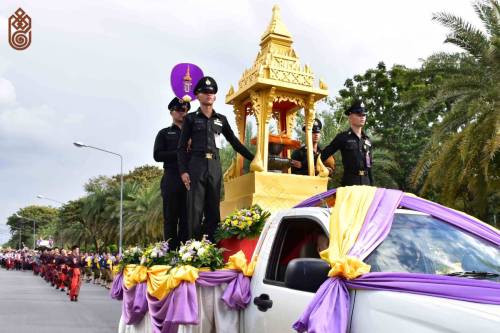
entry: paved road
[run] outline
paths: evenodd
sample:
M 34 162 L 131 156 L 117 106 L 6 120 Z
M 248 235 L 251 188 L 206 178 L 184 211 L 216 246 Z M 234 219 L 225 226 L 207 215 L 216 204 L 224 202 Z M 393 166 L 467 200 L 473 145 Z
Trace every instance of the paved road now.
M 99 286 L 83 283 L 78 302 L 71 302 L 65 292 L 57 291 L 38 276 L 34 276 L 31 271 L 10 271 L 0 268 L 0 333 L 116 333 L 121 312 L 121 302 L 110 299 L 107 289 Z

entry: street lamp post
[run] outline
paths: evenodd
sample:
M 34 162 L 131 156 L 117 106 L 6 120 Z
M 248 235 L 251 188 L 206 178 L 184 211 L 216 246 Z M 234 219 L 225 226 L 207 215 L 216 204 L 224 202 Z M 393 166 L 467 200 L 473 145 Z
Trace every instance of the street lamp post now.
M 22 227 L 17 228 L 11 227 L 10 228 L 12 233 L 12 230 L 18 231 L 19 233 L 19 249 L 21 249 L 21 243 L 22 239 L 21 241 L 22 233 Z
M 58 200 L 53 199 L 40 194 L 36 196 L 36 197 L 40 199 L 44 199 L 58 203 L 62 205 L 64 205 L 64 203 Z
M 123 155 L 107 150 L 97 147 L 88 145 L 81 142 L 73 142 L 74 145 L 79 148 L 90 148 L 118 156 L 120 159 L 120 210 L 119 233 L 119 252 L 120 258 L 122 254 L 123 232 Z
M 16 214 L 17 217 L 23 219 L 34 222 L 33 223 L 33 249 L 35 249 L 36 245 L 36 227 L 35 223 L 39 221 Z
M 55 202 L 61 204 L 59 205 L 64 205 L 64 202 L 51 198 L 47 197 L 43 195 L 39 194 L 39 195 L 35 196 L 40 199 L 43 199 Z M 64 241 L 62 237 L 62 236 L 59 237 L 61 242 L 61 247 L 64 247 Z M 61 218 L 59 213 L 59 221 L 61 221 Z M 55 240 L 57 240 L 57 238 L 55 235 Z

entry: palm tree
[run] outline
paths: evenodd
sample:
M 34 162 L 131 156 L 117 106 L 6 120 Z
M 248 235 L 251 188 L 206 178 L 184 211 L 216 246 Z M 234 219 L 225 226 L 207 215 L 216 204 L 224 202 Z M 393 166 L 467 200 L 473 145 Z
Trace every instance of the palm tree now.
M 438 13 L 432 18 L 451 30 L 444 42 L 454 44 L 464 51 L 458 54 L 436 54 L 430 60 L 438 64 L 445 64 L 442 70 L 436 69 L 435 82 L 430 84 L 426 93 L 432 92 L 433 97 L 424 108 L 424 112 L 440 106 L 446 107 L 442 121 L 434 125 L 432 137 L 417 165 L 412 180 L 414 185 L 420 188 L 421 194 L 433 195 L 445 204 L 464 210 L 484 218 L 488 215 L 488 199 L 498 191 L 500 182 L 500 158 L 498 152 L 500 145 L 500 106 L 499 102 L 500 88 L 500 51 L 500 6 L 497 0 L 485 0 L 473 2 L 473 7 L 482 22 L 484 30 L 479 29 L 457 16 L 447 13 Z
M 137 192 L 132 195 L 133 200 L 125 202 L 125 242 L 129 244 L 138 244 L 145 245 L 163 239 L 163 209 L 162 200 L 160 192 L 160 177 L 158 179 L 148 184 L 144 184 Z

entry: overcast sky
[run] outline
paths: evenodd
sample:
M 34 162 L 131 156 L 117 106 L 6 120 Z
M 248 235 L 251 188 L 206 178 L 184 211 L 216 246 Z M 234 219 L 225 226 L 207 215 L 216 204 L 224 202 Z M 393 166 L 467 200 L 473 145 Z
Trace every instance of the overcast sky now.
M 215 109 L 232 118 L 231 108 L 223 102 L 230 85 L 236 85 L 243 71 L 252 64 L 256 56 L 261 35 L 269 23 L 273 3 L 279 3 L 283 20 L 294 38 L 294 46 L 302 62 L 311 66 L 317 79 L 321 77 L 328 83 L 331 97 L 335 95 L 346 79 L 383 61 L 389 66 L 395 63 L 419 67 L 419 60 L 439 51 L 455 51 L 451 46 L 442 45 L 447 31 L 431 19 L 432 13 L 442 11 L 451 12 L 478 23 L 469 0 L 373 1 L 304 0 L 250 1 L 231 0 L 201 1 L 187 0 L 179 1 L 83 0 L 59 1 L 37 0 L 26 1 L 0 0 L 0 245 L 10 237 L 4 225 L 7 217 L 22 207 L 32 204 L 56 204 L 35 198 L 38 193 L 64 202 L 83 196 L 83 184 L 90 178 L 100 174 L 111 175 L 119 172 L 119 160 L 114 156 L 91 150 L 74 148 L 72 142 L 77 140 L 124 154 L 126 171 L 145 164 L 155 164 L 152 158 L 152 148 L 156 132 L 171 122 L 166 106 L 173 96 L 169 85 L 170 69 L 179 62 L 193 62 L 218 81 L 219 99 Z M 27 50 L 15 51 L 8 45 L 7 18 L 20 6 L 32 17 L 33 42 Z

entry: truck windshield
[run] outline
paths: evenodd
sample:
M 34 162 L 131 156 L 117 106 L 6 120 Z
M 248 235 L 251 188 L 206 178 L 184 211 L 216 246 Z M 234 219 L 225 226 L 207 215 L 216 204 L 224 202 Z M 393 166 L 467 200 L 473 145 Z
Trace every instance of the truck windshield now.
M 449 274 L 461 272 L 484 272 L 495 273 L 483 277 L 500 281 L 497 274 L 500 273 L 500 248 L 493 244 L 454 226 L 428 215 L 422 215 L 398 213 L 395 217 L 391 230 L 388 236 L 364 261 L 372 266 L 371 272 L 406 272 L 436 274 Z

